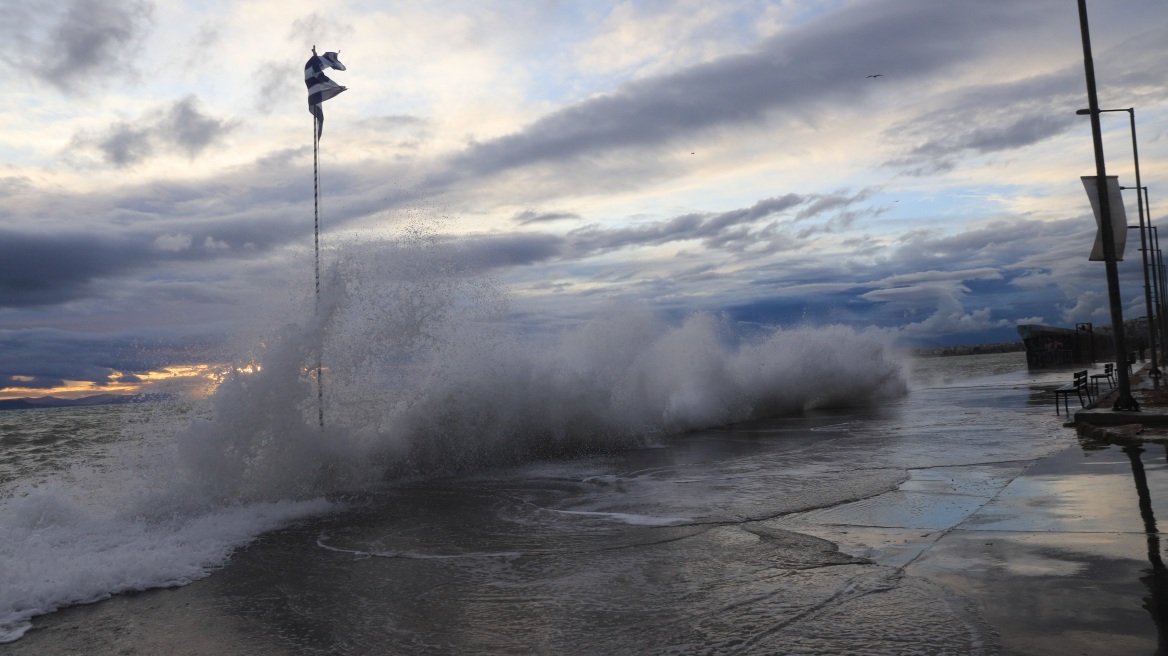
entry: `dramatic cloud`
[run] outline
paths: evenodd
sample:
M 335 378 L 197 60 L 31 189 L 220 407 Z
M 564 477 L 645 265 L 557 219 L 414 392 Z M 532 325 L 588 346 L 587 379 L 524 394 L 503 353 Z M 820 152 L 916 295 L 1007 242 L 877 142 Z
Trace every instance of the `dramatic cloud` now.
M 888 137 L 912 144 L 906 154 L 888 163 L 919 175 L 951 169 L 963 154 L 983 154 L 1021 148 L 1061 134 L 1082 122 L 1072 110 L 1082 101 L 1082 71 L 1069 68 L 1056 73 L 1006 83 L 962 89 L 938 98 L 926 109 L 888 131 Z
M 115 373 L 120 374 L 123 382 L 133 381 L 136 374 L 145 374 L 163 367 L 199 363 L 206 354 L 201 346 L 219 337 L 209 333 L 150 332 L 142 331 L 112 335 L 96 335 L 49 329 L 13 330 L 0 330 L 0 376 L 0 391 L 6 388 L 49 388 L 61 385 L 65 380 L 87 382 L 100 386 L 107 384 Z
M 137 58 L 143 37 L 150 28 L 153 11 L 152 3 L 136 0 L 109 2 L 98 0 L 66 0 L 50 3 L 15 0 L 14 4 L 6 4 L 0 14 L 0 36 L 9 46 L 9 62 L 13 73 L 29 74 L 66 92 L 95 89 L 103 80 L 133 75 L 139 68 Z
M 165 109 L 152 111 L 134 123 L 119 122 L 111 126 L 106 135 L 79 134 L 74 137 L 67 156 L 75 160 L 79 159 L 78 155 L 87 151 L 96 151 L 106 163 L 120 168 L 135 165 L 148 159 L 157 153 L 176 153 L 193 159 L 235 127 L 233 123 L 205 115 L 199 109 L 198 99 L 193 96 L 187 96 Z
M 0 10 L 0 30 L 12 52 L 1 66 L 11 81 L 0 115 L 13 128 L 0 134 L 0 332 L 0 386 L 50 389 L 67 380 L 136 382 L 162 362 L 212 361 L 211 334 L 261 334 L 276 298 L 311 306 L 315 215 L 319 209 L 324 270 L 370 292 L 354 253 L 375 250 L 373 260 L 417 262 L 396 276 L 456 275 L 498 281 L 513 292 L 511 315 L 532 331 L 561 327 L 616 301 L 678 318 L 700 309 L 759 324 L 842 323 L 884 331 L 914 345 L 1009 340 L 1019 321 L 1109 323 L 1102 265 L 1085 261 L 1095 231 L 1078 176 L 1092 172 L 1088 122 L 1073 112 L 1085 102 L 1077 13 L 1065 0 L 938 2 L 931 0 L 830 0 L 547 3 L 463 2 L 384 7 L 374 3 L 292 8 L 277 0 L 183 4 L 16 0 Z M 1138 109 L 1143 180 L 1152 187 L 1166 172 L 1168 8 L 1161 0 L 1116 0 L 1091 16 L 1101 103 Z M 318 158 L 321 194 L 314 196 L 314 154 L 301 71 L 309 46 L 342 51 L 348 93 L 330 102 L 330 128 Z M 1131 143 L 1123 115 L 1108 115 L 1104 135 L 1109 167 L 1127 183 Z M 1119 264 L 1124 307 L 1143 315 L 1139 261 L 1131 257 Z M 442 262 L 432 263 L 417 249 L 427 239 L 442 246 Z
M 731 248 L 736 240 L 754 244 L 758 235 L 739 229 L 742 225 L 766 218 L 802 203 L 805 199 L 797 194 L 787 194 L 781 197 L 764 199 L 750 207 L 714 214 L 690 214 L 676 217 L 667 221 L 651 223 L 631 228 L 613 229 L 604 229 L 597 226 L 589 226 L 571 231 L 568 236 L 573 254 L 578 257 L 622 248 L 661 245 L 671 242 L 691 240 L 704 240 L 708 246 Z
M 856 4 L 802 29 L 771 38 L 749 53 L 725 57 L 675 72 L 631 82 L 616 90 L 549 114 L 517 133 L 473 146 L 451 162 L 450 172 L 433 180 L 437 184 L 471 175 L 482 175 L 540 162 L 569 160 L 599 151 L 649 148 L 683 136 L 688 140 L 717 127 L 754 125 L 778 111 L 803 113 L 837 104 L 858 103 L 873 90 L 863 79 L 869 70 L 894 71 L 900 86 L 946 70 L 988 43 L 1008 34 L 1019 35 L 1051 2 L 1036 2 L 1023 8 L 1004 0 L 954 5 L 886 0 Z

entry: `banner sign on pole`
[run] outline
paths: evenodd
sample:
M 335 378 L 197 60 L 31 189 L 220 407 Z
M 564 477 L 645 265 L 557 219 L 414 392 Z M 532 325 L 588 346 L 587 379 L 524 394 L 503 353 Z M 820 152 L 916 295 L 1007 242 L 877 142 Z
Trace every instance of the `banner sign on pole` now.
M 1118 176 L 1106 176 L 1109 201 L 1111 212 L 1111 223 L 1116 261 L 1122 261 L 1127 237 L 1127 227 L 1125 210 L 1118 180 Z M 1089 257 L 1089 261 L 1105 261 L 1101 225 L 1101 208 L 1098 196 L 1098 176 L 1080 176 L 1090 201 L 1097 225 L 1097 232 L 1094 244 Z

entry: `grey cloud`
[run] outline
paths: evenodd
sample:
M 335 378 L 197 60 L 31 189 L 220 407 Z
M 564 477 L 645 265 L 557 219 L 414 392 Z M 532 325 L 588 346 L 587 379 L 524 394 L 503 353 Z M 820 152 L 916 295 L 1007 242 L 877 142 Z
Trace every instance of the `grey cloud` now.
M 0 36 L 11 46 L 9 62 L 23 73 L 30 73 L 37 78 L 65 92 L 76 92 L 91 88 L 102 80 L 135 75 L 136 69 L 135 60 L 139 46 L 152 25 L 153 4 L 139 0 L 126 0 L 122 2 L 107 2 L 100 0 L 68 0 L 59 3 L 25 2 L 18 1 L 13 5 L 5 4 L 0 21 Z
M 525 210 L 512 217 L 512 221 L 520 225 L 526 225 L 534 223 L 542 223 L 566 220 L 576 220 L 581 218 L 578 214 L 565 212 L 547 212 L 541 213 L 530 210 Z
M 220 336 L 207 331 L 193 333 L 162 331 L 103 334 L 81 333 L 45 328 L 15 330 L 0 330 L 0 389 L 11 387 L 51 387 L 61 384 L 64 380 L 87 381 L 103 386 L 115 372 L 131 377 L 168 365 L 199 363 L 202 348 Z M 12 376 L 26 376 L 34 378 L 32 382 L 14 380 Z
M 339 23 L 330 18 L 314 11 L 313 13 L 296 19 L 292 22 L 288 35 L 288 40 L 297 43 L 309 42 L 309 45 L 319 45 L 319 52 L 332 51 L 339 51 L 338 47 L 332 44 L 342 42 L 354 30 L 350 24 Z M 309 52 L 304 55 L 306 61 L 311 54 Z
M 568 235 L 571 253 L 576 257 L 633 246 L 649 246 L 684 240 L 703 239 L 709 245 L 725 247 L 732 241 L 738 241 L 751 236 L 749 232 L 738 230 L 745 224 L 759 220 L 781 212 L 805 201 L 805 197 L 790 193 L 783 196 L 760 200 L 753 206 L 715 214 L 691 214 L 679 216 L 669 220 L 632 227 L 610 230 L 593 225 L 571 231 Z
M 198 102 L 195 96 L 190 95 L 175 103 L 167 112 L 164 119 L 155 130 L 157 137 L 165 141 L 167 138 L 193 158 L 233 128 L 227 122 L 204 115 L 198 110 Z
M 137 263 L 131 246 L 126 243 L 85 234 L 47 236 L 0 231 L 0 307 L 27 307 L 53 305 L 78 298 L 84 294 L 88 284 L 96 278 L 118 274 L 134 267 Z
M 382 130 L 419 129 L 428 127 L 430 123 L 428 119 L 412 115 L 402 114 L 371 117 L 362 119 L 357 123 L 361 127 Z
M 921 112 L 888 131 L 887 136 L 910 145 L 904 155 L 889 161 L 887 165 L 906 169 L 918 175 L 950 170 L 955 166 L 956 158 L 968 153 L 980 155 L 1028 146 L 1063 133 L 1083 122 L 1073 112 L 1083 98 L 1082 71 L 1069 68 L 1055 73 L 997 85 L 985 85 L 939 96 L 923 106 Z
M 65 157 L 77 163 L 84 162 L 83 153 L 90 150 L 98 151 L 105 163 L 120 168 L 134 165 L 152 157 L 158 151 L 175 151 L 194 158 L 235 128 L 235 123 L 209 116 L 200 111 L 197 97 L 190 95 L 177 101 L 167 108 L 153 110 L 134 123 L 120 122 L 113 124 L 106 134 L 79 133 L 75 135 Z
M 547 260 L 562 254 L 563 238 L 550 235 L 520 233 L 507 235 L 470 237 L 457 240 L 455 244 L 457 249 L 457 259 L 463 267 L 472 270 L 485 270 L 495 268 L 526 265 Z
M 228 219 L 209 224 L 205 221 L 193 223 L 193 234 L 168 229 L 153 234 L 135 233 L 131 238 L 113 230 L 106 234 L 76 232 L 51 234 L 0 230 L 0 308 L 26 308 L 54 306 L 98 294 L 95 282 L 123 277 L 156 267 L 230 259 L 253 259 L 275 244 L 294 238 L 295 233 L 275 228 L 271 223 L 256 225 L 248 223 L 239 226 Z M 195 289 L 187 289 L 184 294 L 194 299 Z M 298 234 L 307 234 L 312 224 L 308 224 Z
M 13 388 L 36 389 L 50 389 L 62 386 L 65 382 L 64 379 L 58 378 L 39 376 L 29 376 L 26 374 L 19 379 L 14 376 L 6 375 L 0 375 L 0 390 Z
M 635 81 L 612 93 L 596 97 L 545 116 L 518 133 L 472 145 L 462 155 L 453 159 L 447 172 L 433 177 L 430 184 L 441 186 L 466 176 L 483 175 L 542 162 L 561 161 L 608 150 L 653 147 L 681 137 L 692 143 L 706 130 L 729 126 L 761 125 L 766 118 L 785 112 L 782 120 L 804 120 L 808 113 L 838 104 L 854 104 L 872 92 L 873 85 L 864 83 L 864 74 L 872 70 L 895 71 L 897 83 L 903 86 L 963 60 L 990 39 L 1018 33 L 1044 11 L 1043 2 L 1023 6 L 1003 0 L 972 3 L 939 3 L 922 0 L 888 0 L 853 4 L 822 20 L 772 38 L 750 53 L 724 57 L 674 73 Z
M 894 286 L 904 286 L 919 285 L 925 283 L 956 282 L 978 279 L 1002 279 L 1002 274 L 997 268 L 983 267 L 976 269 L 946 271 L 930 270 L 890 276 L 881 280 L 875 284 Z
M 275 108 L 282 103 L 291 101 L 294 97 L 299 98 L 299 91 L 304 88 L 298 79 L 288 74 L 290 66 L 288 62 L 266 62 L 256 69 L 252 76 L 258 89 L 255 104 L 257 110 L 264 114 L 269 114 Z
M 26 176 L 4 176 L 0 178 L 0 196 L 6 196 L 20 193 L 32 189 L 31 180 Z
M 117 123 L 112 126 L 108 135 L 103 138 L 96 139 L 93 144 L 102 154 L 104 161 L 117 167 L 122 167 L 138 163 L 150 157 L 154 151 L 153 141 L 150 129 L 139 129 L 127 123 Z M 74 146 L 80 146 L 84 142 L 74 139 Z
M 854 194 L 849 194 L 843 191 L 817 197 L 814 201 L 810 202 L 807 207 L 796 214 L 795 220 L 799 221 L 817 216 L 826 212 L 845 209 L 872 196 L 872 190 L 866 189 Z

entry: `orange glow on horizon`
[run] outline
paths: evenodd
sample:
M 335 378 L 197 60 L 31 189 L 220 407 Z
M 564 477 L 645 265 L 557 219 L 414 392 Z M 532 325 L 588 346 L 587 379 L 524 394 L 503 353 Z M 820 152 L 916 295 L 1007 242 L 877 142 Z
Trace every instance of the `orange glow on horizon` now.
M 142 393 L 160 393 L 175 392 L 198 397 L 209 395 L 219 384 L 228 368 L 223 365 L 200 364 L 168 367 L 142 374 L 134 374 L 138 382 L 119 382 L 119 378 L 126 376 L 123 372 L 112 372 L 103 385 L 88 381 L 65 380 L 63 385 L 51 388 L 11 387 L 0 390 L 0 399 L 52 397 L 72 399 L 103 394 L 128 395 Z M 35 379 L 28 376 L 13 376 L 14 381 L 27 382 Z M 241 370 L 246 374 L 259 369 L 258 365 L 251 365 Z

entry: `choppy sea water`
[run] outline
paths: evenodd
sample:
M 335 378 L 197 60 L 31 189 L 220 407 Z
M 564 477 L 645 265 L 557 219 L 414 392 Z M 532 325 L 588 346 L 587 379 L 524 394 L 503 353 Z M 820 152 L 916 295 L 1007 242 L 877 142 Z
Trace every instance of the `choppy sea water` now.
M 815 354 L 823 330 L 786 332 L 752 351 L 720 344 L 706 324 L 665 330 L 649 343 L 672 361 L 679 352 L 707 354 L 680 377 L 603 362 L 652 409 L 623 407 L 584 385 L 551 383 L 505 399 L 443 379 L 444 400 L 477 409 L 418 426 L 409 411 L 429 401 L 418 396 L 330 431 L 302 430 L 306 413 L 278 426 L 245 388 L 209 401 L 4 412 L 0 491 L 0 623 L 5 641 L 19 639 L 43 613 L 129 591 L 180 586 L 186 622 L 219 628 L 204 640 L 257 653 L 767 653 L 901 653 L 913 644 L 956 653 L 991 653 L 992 637 L 969 604 L 934 585 L 839 550 L 831 542 L 783 528 L 782 519 L 800 512 L 837 506 L 896 489 L 914 468 L 1023 460 L 1063 449 L 1070 439 L 1053 412 L 1049 391 L 1066 373 L 1027 373 L 1021 353 L 903 361 L 851 333 L 832 333 Z M 388 439 L 405 416 L 415 440 L 453 430 L 438 448 Z M 567 391 L 588 411 L 552 407 Z M 765 349 L 794 349 L 768 370 Z M 262 379 L 244 379 L 239 384 L 275 394 Z M 746 390 L 729 399 L 712 392 L 736 384 Z M 770 405 L 769 418 L 752 417 L 748 408 Z M 557 363 L 559 377 L 571 379 L 569 360 Z M 492 446 L 500 452 L 471 457 L 467 452 Z

